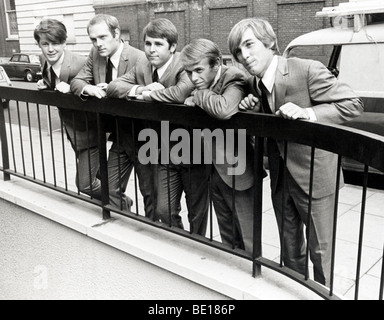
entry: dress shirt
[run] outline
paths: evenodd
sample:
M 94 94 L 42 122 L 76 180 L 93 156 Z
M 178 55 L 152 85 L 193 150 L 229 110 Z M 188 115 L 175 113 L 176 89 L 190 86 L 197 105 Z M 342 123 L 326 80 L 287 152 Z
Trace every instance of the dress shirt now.
M 123 51 L 124 45 L 124 44 L 122 41 L 117 51 L 109 58 L 113 66 L 112 75 L 112 80 L 116 79 L 118 76 L 118 68 L 122 51 Z
M 50 77 L 50 73 L 49 71 L 51 66 L 56 75 L 56 85 L 60 82 L 59 77 L 60 77 L 61 69 L 64 59 L 64 57 L 65 53 L 63 53 L 57 62 L 53 65 L 52 65 L 47 62 L 47 72 L 49 75 L 49 79 Z
M 260 91 L 258 85 L 259 81 L 262 81 L 267 90 L 267 96 L 270 107 L 272 112 L 274 113 L 276 112 L 275 99 L 275 83 L 276 75 L 278 64 L 278 57 L 275 55 L 272 60 L 263 77 L 262 80 L 259 78 L 257 78 L 257 90 L 260 94 Z M 316 121 L 317 119 L 315 113 L 312 108 L 305 108 L 308 112 L 311 121 Z
M 164 74 L 169 65 L 172 63 L 173 59 L 174 56 L 172 54 L 171 58 L 162 66 L 163 67 L 157 68 L 158 77 L 159 81 Z M 140 85 L 137 85 L 133 87 L 129 93 L 128 96 L 136 96 L 136 91 L 139 86 Z M 142 94 L 145 100 L 150 100 L 149 95 L 150 95 L 150 91 L 143 91 L 143 93 Z M 152 75 L 156 68 L 154 67 L 152 67 Z

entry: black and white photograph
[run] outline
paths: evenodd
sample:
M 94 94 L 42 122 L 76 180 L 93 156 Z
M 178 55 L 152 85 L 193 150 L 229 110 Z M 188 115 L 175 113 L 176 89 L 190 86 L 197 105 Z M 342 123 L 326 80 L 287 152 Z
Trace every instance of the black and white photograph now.
M 222 319 L 239 317 L 248 306 L 239 301 L 260 301 L 384 300 L 384 0 L 175 0 L 0 0 L 0 300 L 116 300 L 135 301 L 130 308 L 146 319 L 162 316 L 168 319 L 216 316 Z

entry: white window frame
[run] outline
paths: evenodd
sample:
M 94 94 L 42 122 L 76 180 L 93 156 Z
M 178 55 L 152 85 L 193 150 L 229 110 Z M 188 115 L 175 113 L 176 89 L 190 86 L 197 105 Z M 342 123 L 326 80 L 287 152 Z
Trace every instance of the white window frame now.
M 3 0 L 5 11 L 6 20 L 7 30 L 7 36 L 8 36 L 6 40 L 17 40 L 19 39 L 19 35 L 18 34 L 12 35 L 14 34 L 11 34 L 10 22 L 9 15 L 11 13 L 15 13 L 16 15 L 16 7 L 15 10 L 10 10 L 7 5 L 9 1 L 5 0 Z

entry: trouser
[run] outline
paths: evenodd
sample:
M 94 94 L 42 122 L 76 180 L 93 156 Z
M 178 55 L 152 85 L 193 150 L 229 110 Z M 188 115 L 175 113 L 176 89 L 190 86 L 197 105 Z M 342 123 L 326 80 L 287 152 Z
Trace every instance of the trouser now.
M 133 163 L 123 150 L 119 150 L 115 142 L 109 151 L 108 162 L 109 203 L 123 211 L 130 210 L 133 201 L 125 195 L 127 184 L 133 167 Z M 97 176 L 100 168 L 99 159 L 99 151 L 98 147 L 92 147 L 92 148 L 80 150 L 77 154 L 78 168 L 76 184 L 80 192 L 84 193 L 96 199 L 101 200 L 101 182 Z
M 185 192 L 186 201 L 188 213 L 188 218 L 190 225 L 190 232 L 205 236 L 206 232 L 208 213 L 208 189 L 209 167 L 203 164 L 186 166 L 182 165 L 173 165 L 175 164 L 164 165 L 160 164 L 158 172 L 158 191 L 157 212 L 162 222 L 183 229 L 182 219 L 179 214 L 181 210 L 181 197 L 183 192 Z
M 305 258 L 306 254 L 305 243 L 305 239 L 309 244 L 310 258 L 314 266 L 314 280 L 329 287 L 331 264 L 334 205 L 335 196 L 334 194 L 318 199 L 312 199 L 310 221 L 308 221 L 308 211 L 309 197 L 299 186 L 291 175 L 287 169 L 286 171 L 285 194 L 283 198 L 284 183 L 283 179 L 284 163 L 282 158 L 271 159 L 270 157 L 269 161 L 279 161 L 278 173 L 271 170 L 271 183 L 276 183 L 274 188 L 272 188 L 272 199 L 280 235 L 280 240 L 283 246 L 283 261 L 286 266 L 304 275 L 305 273 Z M 270 168 L 276 167 L 276 164 L 270 164 Z M 304 226 L 306 226 L 306 238 L 304 235 Z M 283 215 L 284 217 L 284 231 L 283 228 Z
M 218 222 L 222 242 L 226 244 L 232 245 L 236 248 L 244 249 L 248 252 L 253 253 L 253 235 L 254 193 L 254 188 L 252 187 L 243 191 L 234 190 L 223 181 L 216 169 L 213 169 L 212 180 L 212 199 Z

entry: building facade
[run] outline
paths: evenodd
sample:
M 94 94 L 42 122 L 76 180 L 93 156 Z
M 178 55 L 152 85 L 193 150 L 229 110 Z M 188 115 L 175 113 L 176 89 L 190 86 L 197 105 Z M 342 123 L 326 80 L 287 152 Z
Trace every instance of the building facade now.
M 22 0 L 0 0 L 0 10 L 2 26 L 0 32 L 1 56 L 8 55 L 15 51 L 38 53 L 39 49 L 33 38 L 33 30 L 36 24 L 44 17 L 50 17 L 58 19 L 64 22 L 68 29 L 68 45 L 70 50 L 86 55 L 91 47 L 91 43 L 87 35 L 86 26 L 89 19 L 97 13 L 106 13 L 114 15 L 119 19 L 122 29 L 123 38 L 130 41 L 131 45 L 143 49 L 143 38 L 142 31 L 145 25 L 152 19 L 160 17 L 165 17 L 171 20 L 179 30 L 179 43 L 178 50 L 193 39 L 203 37 L 217 42 L 225 55 L 229 54 L 227 43 L 227 37 L 234 24 L 243 18 L 255 16 L 264 18 L 270 21 L 277 33 L 281 52 L 290 41 L 299 35 L 329 26 L 328 19 L 315 17 L 315 13 L 324 7 L 335 6 L 342 2 L 348 2 L 348 0 L 272 0 L 268 1 L 254 0 L 178 0 L 174 1 L 164 0 Z

